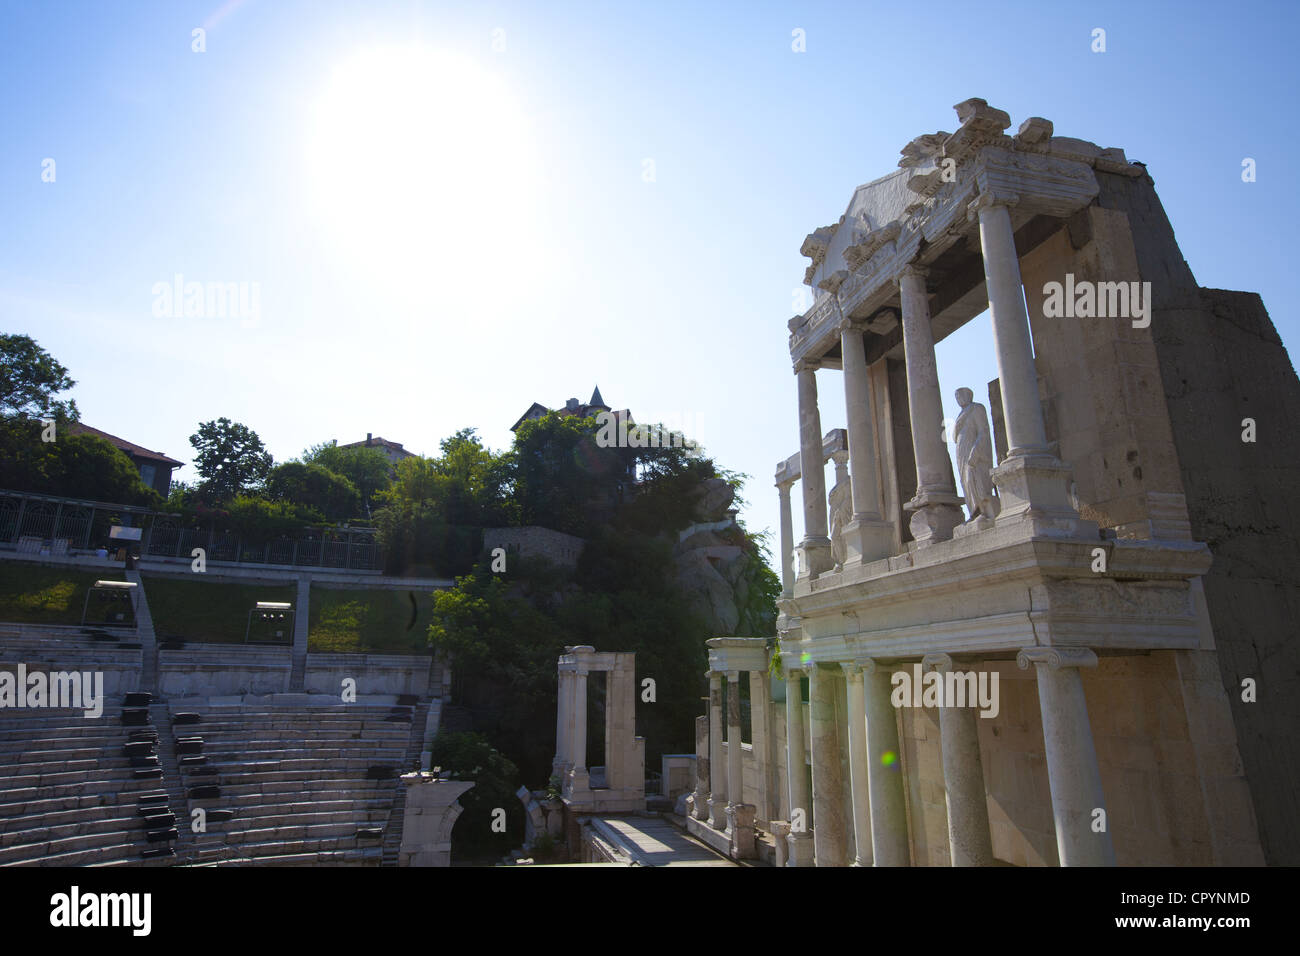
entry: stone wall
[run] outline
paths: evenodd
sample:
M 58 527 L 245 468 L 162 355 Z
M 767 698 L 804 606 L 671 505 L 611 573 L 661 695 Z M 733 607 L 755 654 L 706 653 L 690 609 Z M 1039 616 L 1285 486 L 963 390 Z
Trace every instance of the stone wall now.
M 1123 210 L 1131 227 L 1136 256 L 1144 278 L 1153 280 L 1154 312 L 1151 329 L 1194 539 L 1207 542 L 1216 559 L 1203 583 L 1220 669 L 1257 815 L 1265 857 L 1270 864 L 1300 865 L 1300 770 L 1295 731 L 1300 725 L 1300 643 L 1293 638 L 1294 623 L 1300 616 L 1300 444 L 1293 436 L 1300 421 L 1300 386 L 1291 361 L 1258 295 L 1199 288 L 1178 249 L 1172 230 L 1149 177 L 1135 180 L 1099 174 L 1102 206 Z M 1258 703 L 1243 702 L 1241 681 L 1253 677 L 1258 684 Z M 1241 441 L 1243 418 L 1257 421 L 1257 442 Z
M 575 568 L 585 545 L 584 539 L 568 534 L 537 526 L 502 528 L 484 528 L 483 533 L 484 548 L 490 553 L 494 548 L 504 548 L 508 553 L 513 552 L 522 557 L 542 557 L 557 565 L 571 569 Z
M 197 697 L 283 693 L 290 691 L 291 650 L 287 647 L 260 647 L 216 644 L 159 650 L 158 691 L 164 695 Z M 349 676 L 357 681 L 356 691 L 360 695 L 441 694 L 441 686 L 430 688 L 430 657 L 404 655 L 311 653 L 307 657 L 305 688 L 307 692 L 337 696 L 342 693 L 342 679 Z

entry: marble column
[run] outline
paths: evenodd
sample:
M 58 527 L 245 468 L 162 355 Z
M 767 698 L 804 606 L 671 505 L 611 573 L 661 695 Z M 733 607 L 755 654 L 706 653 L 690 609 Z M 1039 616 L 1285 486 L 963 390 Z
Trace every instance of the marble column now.
M 787 684 L 786 696 L 787 772 L 791 829 L 788 835 L 789 853 L 788 865 L 797 867 L 811 865 L 811 835 L 808 828 L 811 812 L 808 789 L 801 682 L 802 669 L 785 666 L 784 673 Z
M 870 798 L 867 757 L 864 682 L 861 665 L 856 663 L 842 663 L 847 687 L 848 735 L 852 807 L 855 841 L 853 866 L 871 866 L 873 861 L 871 841 Z
M 730 669 L 726 674 L 727 685 L 726 696 L 726 705 L 727 727 L 726 732 L 727 754 L 727 791 L 729 804 L 744 804 L 743 791 L 742 704 L 740 690 L 740 671 Z
M 810 740 L 812 749 L 814 840 L 816 866 L 843 866 L 847 864 L 844 794 L 839 736 L 836 715 L 836 691 L 837 673 L 814 664 L 808 671 L 810 680 Z
M 977 700 L 972 695 L 962 707 L 939 707 L 939 714 L 951 866 L 992 866 L 993 858 L 986 792 L 977 729 Z M 922 661 L 923 671 L 934 671 L 944 676 L 954 670 L 953 660 L 947 653 L 925 655 Z
M 710 791 L 708 824 L 715 829 L 725 829 L 725 809 L 727 804 L 726 769 L 723 758 L 722 672 L 710 671 L 709 675 L 710 687 L 710 748 Z
M 708 715 L 702 715 L 696 718 L 695 726 L 696 736 L 696 784 L 693 796 L 691 814 L 697 820 L 706 820 L 708 816 L 708 798 L 710 787 L 710 769 L 709 748 L 710 740 L 709 725 L 710 719 Z
M 567 694 L 568 684 L 565 671 L 559 670 L 557 680 L 558 687 L 557 698 L 557 727 L 556 731 L 557 741 L 552 770 L 554 776 L 562 774 L 566 764 L 566 740 L 568 721 L 568 705 Z
M 873 866 L 906 866 L 911 865 L 899 741 L 895 712 L 890 699 L 892 667 L 869 660 L 863 663 L 865 709 L 867 724 L 867 755 Z
M 899 277 L 906 371 L 911 425 L 918 485 L 915 497 L 904 506 L 911 512 L 910 529 L 918 544 L 923 545 L 949 539 L 962 518 L 950 463 L 942 436 L 943 416 L 925 278 L 926 270 L 913 266 L 906 266 Z
M 849 567 L 890 556 L 893 543 L 893 525 L 882 519 L 874 431 L 870 407 L 868 373 L 863 332 L 847 323 L 841 327 L 841 346 L 844 381 L 853 511 L 853 519 L 842 531 L 846 555 L 845 566 Z
M 726 673 L 727 683 L 726 705 L 727 725 L 727 760 L 728 832 L 732 829 L 733 813 L 734 807 L 745 803 L 743 784 L 743 755 L 741 722 L 740 671 L 730 670 Z
M 1034 535 L 1094 537 L 1096 525 L 1081 521 L 1070 495 L 1071 469 L 1048 447 L 1030 333 L 1009 206 L 1019 197 L 984 192 L 970 205 L 968 214 L 978 219 L 1008 447 L 1007 457 L 991 472 L 1000 497 L 998 523 L 1029 522 Z
M 799 405 L 801 486 L 804 510 L 804 537 L 799 547 L 803 554 L 803 573 L 812 579 L 832 568 L 830 543 L 828 535 L 827 506 L 824 473 L 823 443 L 814 366 L 801 361 L 797 368 L 798 399 Z
M 571 790 L 576 794 L 586 793 L 590 789 L 586 755 L 587 747 L 587 669 L 581 666 L 572 674 L 573 686 L 573 734 L 571 748 L 572 768 L 571 772 L 572 784 Z
M 765 823 L 770 821 L 776 810 L 776 802 L 772 797 L 776 790 L 769 784 L 772 776 L 770 710 L 771 695 L 770 678 L 766 671 L 750 671 L 749 676 L 751 707 L 751 731 L 755 778 L 757 782 L 755 805 L 757 819 Z
M 794 578 L 793 555 L 793 527 L 790 494 L 793 481 L 777 483 L 780 507 L 780 561 L 782 588 L 782 598 L 789 598 L 793 596 Z
M 978 216 L 981 246 L 998 369 L 1009 457 L 1046 453 L 1047 446 L 1029 325 L 1008 203 L 1015 200 L 985 192 L 973 203 Z
M 1075 647 L 1034 647 L 1022 650 L 1016 658 L 1020 668 L 1035 667 L 1059 860 L 1061 866 L 1112 866 L 1116 863 L 1108 819 L 1104 817 L 1105 801 L 1080 672 L 1080 667 L 1097 667 L 1097 657 L 1091 649 Z M 1095 828 L 1103 818 L 1106 826 L 1099 833 Z

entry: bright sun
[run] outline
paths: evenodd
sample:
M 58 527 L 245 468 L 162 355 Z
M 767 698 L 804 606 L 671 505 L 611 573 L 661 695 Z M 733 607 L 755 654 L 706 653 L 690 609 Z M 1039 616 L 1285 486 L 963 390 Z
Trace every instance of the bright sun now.
M 534 215 L 539 177 L 527 121 L 505 83 L 466 57 L 417 45 L 371 49 L 357 54 L 336 68 L 312 111 L 307 148 L 308 179 L 313 206 L 331 242 L 364 279 L 392 285 L 439 283 L 480 284 L 489 281 L 501 262 L 493 248 L 511 240 Z

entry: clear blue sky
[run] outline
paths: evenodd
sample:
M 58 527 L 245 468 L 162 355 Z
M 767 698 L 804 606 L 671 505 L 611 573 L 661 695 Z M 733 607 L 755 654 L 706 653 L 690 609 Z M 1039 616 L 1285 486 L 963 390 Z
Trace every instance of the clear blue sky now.
M 1295 345 L 1300 284 L 1288 245 L 1296 213 L 1296 4 L 1110 3 L 750 4 L 371 3 L 174 0 L 170 2 L 3 3 L 0 13 L 0 329 L 31 334 L 71 370 L 84 422 L 187 461 L 196 423 L 223 415 L 250 425 L 281 461 L 322 440 L 356 441 L 370 431 L 429 454 L 452 431 L 474 425 L 492 448 L 509 446 L 509 426 L 535 400 L 554 407 L 599 385 L 607 402 L 645 420 L 684 423 L 722 466 L 749 474 L 750 527 L 776 529 L 773 464 L 797 450 L 797 416 L 786 329 L 806 262 L 797 252 L 805 234 L 840 217 L 855 186 L 895 169 L 899 149 L 917 134 L 956 127 L 952 104 L 976 95 L 1009 112 L 1014 126 L 1032 114 L 1053 119 L 1057 133 L 1120 147 L 1148 165 L 1185 255 L 1201 285 L 1260 292 L 1286 344 Z M 184 281 L 260 284 L 258 320 L 155 314 L 154 285 Z M 982 388 L 996 373 L 986 318 L 972 322 L 938 349 L 945 400 L 959 384 Z M 844 425 L 838 372 L 820 373 L 824 428 Z M 1241 182 L 1241 160 L 1257 159 L 1258 182 Z M 1093 28 L 1107 30 L 1107 52 L 1090 51 Z M 192 29 L 203 26 L 207 51 L 193 53 Z M 805 31 L 806 53 L 792 52 L 792 30 Z M 55 182 L 42 182 L 44 159 L 55 159 Z

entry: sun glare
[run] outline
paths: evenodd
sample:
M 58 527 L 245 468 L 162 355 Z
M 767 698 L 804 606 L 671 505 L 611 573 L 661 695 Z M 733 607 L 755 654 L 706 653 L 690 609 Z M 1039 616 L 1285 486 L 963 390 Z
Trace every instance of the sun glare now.
M 364 281 L 382 281 L 390 291 L 410 283 L 428 290 L 428 282 L 480 284 L 489 280 L 500 262 L 491 250 L 506 237 L 527 229 L 537 198 L 538 175 L 526 117 L 503 81 L 464 56 L 416 45 L 370 49 L 355 55 L 335 69 L 313 109 L 306 156 L 311 202 L 329 241 Z

